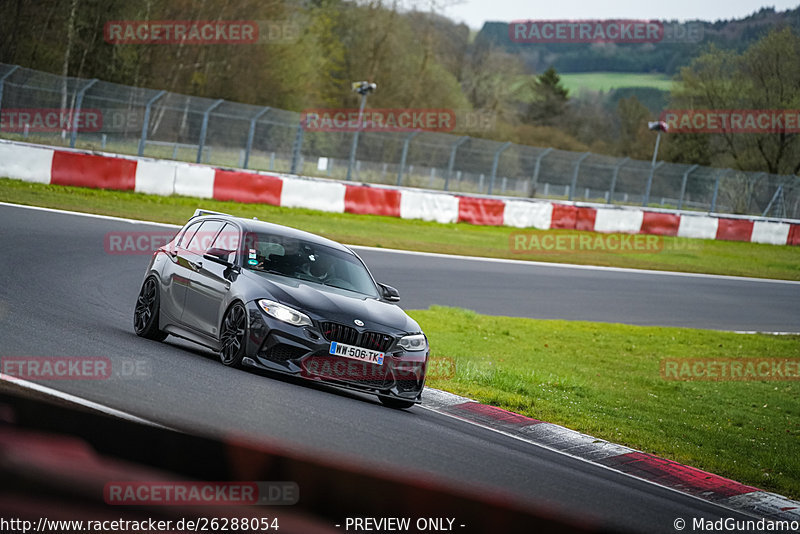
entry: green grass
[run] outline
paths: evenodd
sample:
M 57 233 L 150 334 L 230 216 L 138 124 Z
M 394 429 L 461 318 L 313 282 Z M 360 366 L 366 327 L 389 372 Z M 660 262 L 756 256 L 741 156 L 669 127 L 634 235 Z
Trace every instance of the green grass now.
M 607 92 L 612 89 L 618 89 L 630 87 L 647 87 L 667 91 L 671 89 L 672 82 L 669 76 L 659 74 L 637 73 L 595 72 L 571 73 L 560 74 L 561 80 L 564 86 L 569 89 L 571 94 L 579 94 L 582 89 L 594 91 L 602 91 Z
M 428 385 L 601 438 L 672 459 L 740 481 L 794 497 L 800 496 L 800 381 L 667 381 L 660 377 L 661 358 L 725 358 L 758 357 L 800 358 L 800 336 L 749 335 L 680 328 L 645 327 L 570 321 L 540 320 L 486 316 L 455 308 L 434 307 L 428 310 L 410 312 L 430 338 L 433 358 L 453 358 L 456 371 L 451 379 L 430 379 Z
M 437 223 L 380 216 L 325 213 L 311 210 L 180 197 L 167 197 L 134 193 L 29 183 L 17 180 L 0 179 L 0 201 L 180 224 L 184 224 L 198 206 L 245 217 L 253 217 L 302 229 L 350 244 L 453 254 L 577 264 L 608 266 L 800 280 L 800 247 L 664 237 L 662 250 L 653 252 L 617 253 L 608 251 L 543 253 L 514 253 L 511 249 L 511 234 L 521 230 L 511 228 Z M 551 230 L 552 235 L 598 237 L 596 233 L 567 230 Z

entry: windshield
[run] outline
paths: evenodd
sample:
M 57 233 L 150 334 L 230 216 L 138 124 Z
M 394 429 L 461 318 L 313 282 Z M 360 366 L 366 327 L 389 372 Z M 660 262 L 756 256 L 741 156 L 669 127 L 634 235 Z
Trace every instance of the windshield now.
M 290 237 L 259 233 L 248 233 L 244 241 L 244 268 L 254 271 L 273 274 L 337 288 L 373 297 L 378 297 L 375 285 L 370 274 L 355 255 L 322 245 Z

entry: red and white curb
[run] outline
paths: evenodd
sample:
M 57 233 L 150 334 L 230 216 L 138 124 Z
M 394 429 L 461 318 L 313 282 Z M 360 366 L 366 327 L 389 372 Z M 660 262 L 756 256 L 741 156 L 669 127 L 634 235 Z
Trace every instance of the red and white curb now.
M 479 403 L 470 399 L 439 390 L 425 388 L 422 407 L 440 413 L 466 421 L 530 443 L 615 470 L 725 507 L 773 520 L 800 521 L 800 502 L 685 465 L 603 440 L 557 425 L 545 422 L 495 407 Z
M 644 234 L 690 238 L 741 241 L 779 245 L 800 245 L 800 221 L 718 214 L 705 214 L 673 210 L 583 203 L 479 196 L 379 185 L 371 185 L 235 169 L 222 169 L 207 165 L 29 144 L 14 141 L 0 140 L 0 176 L 47 184 L 131 191 L 160 195 L 177 195 L 247 203 L 257 203 L 338 213 L 369 214 L 448 223 L 464 222 L 476 225 L 506 226 L 518 228 L 567 229 L 605 233 Z

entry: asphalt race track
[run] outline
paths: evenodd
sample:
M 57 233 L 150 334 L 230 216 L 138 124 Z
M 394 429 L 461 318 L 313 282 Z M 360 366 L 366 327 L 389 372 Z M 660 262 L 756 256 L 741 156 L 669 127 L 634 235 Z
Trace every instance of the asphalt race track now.
M 132 310 L 149 256 L 108 254 L 103 250 L 106 232 L 160 230 L 146 225 L 0 205 L 0 356 L 106 356 L 115 368 L 127 357 L 147 364 L 148 377 L 48 382 L 47 386 L 187 432 L 247 434 L 327 458 L 347 458 L 387 472 L 417 473 L 480 490 L 508 492 L 523 500 L 548 505 L 568 515 L 643 532 L 674 532 L 673 520 L 746 516 L 667 489 L 417 407 L 399 412 L 381 407 L 373 397 L 308 386 L 223 367 L 214 354 L 170 337 L 162 344 L 135 337 L 132 327 Z M 792 284 L 571 269 L 413 256 L 375 251 L 361 251 L 377 278 L 400 288 L 404 306 L 411 309 L 434 303 L 469 307 L 485 313 L 628 322 L 638 324 L 678 324 L 748 330 L 798 330 L 797 304 L 800 300 L 800 285 Z
M 794 282 L 627 270 L 480 260 L 439 255 L 404 254 L 355 247 L 378 280 L 394 286 L 400 291 L 403 307 L 407 309 L 424 309 L 435 303 L 463 307 L 487 314 L 544 319 L 584 320 L 637 325 L 672 326 L 737 331 L 800 332 L 800 282 Z

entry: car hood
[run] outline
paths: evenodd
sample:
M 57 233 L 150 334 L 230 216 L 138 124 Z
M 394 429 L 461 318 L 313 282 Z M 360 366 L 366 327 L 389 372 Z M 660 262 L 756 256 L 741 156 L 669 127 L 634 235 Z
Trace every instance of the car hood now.
M 260 286 L 266 290 L 260 298 L 270 298 L 309 314 L 316 319 L 337 322 L 348 325 L 353 325 L 356 319 L 363 321 L 365 330 L 378 328 L 399 331 L 405 333 L 415 333 L 421 331 L 417 323 L 412 319 L 398 306 L 378 299 L 331 287 L 266 273 L 258 273 L 250 271 L 245 275 L 254 278 Z

